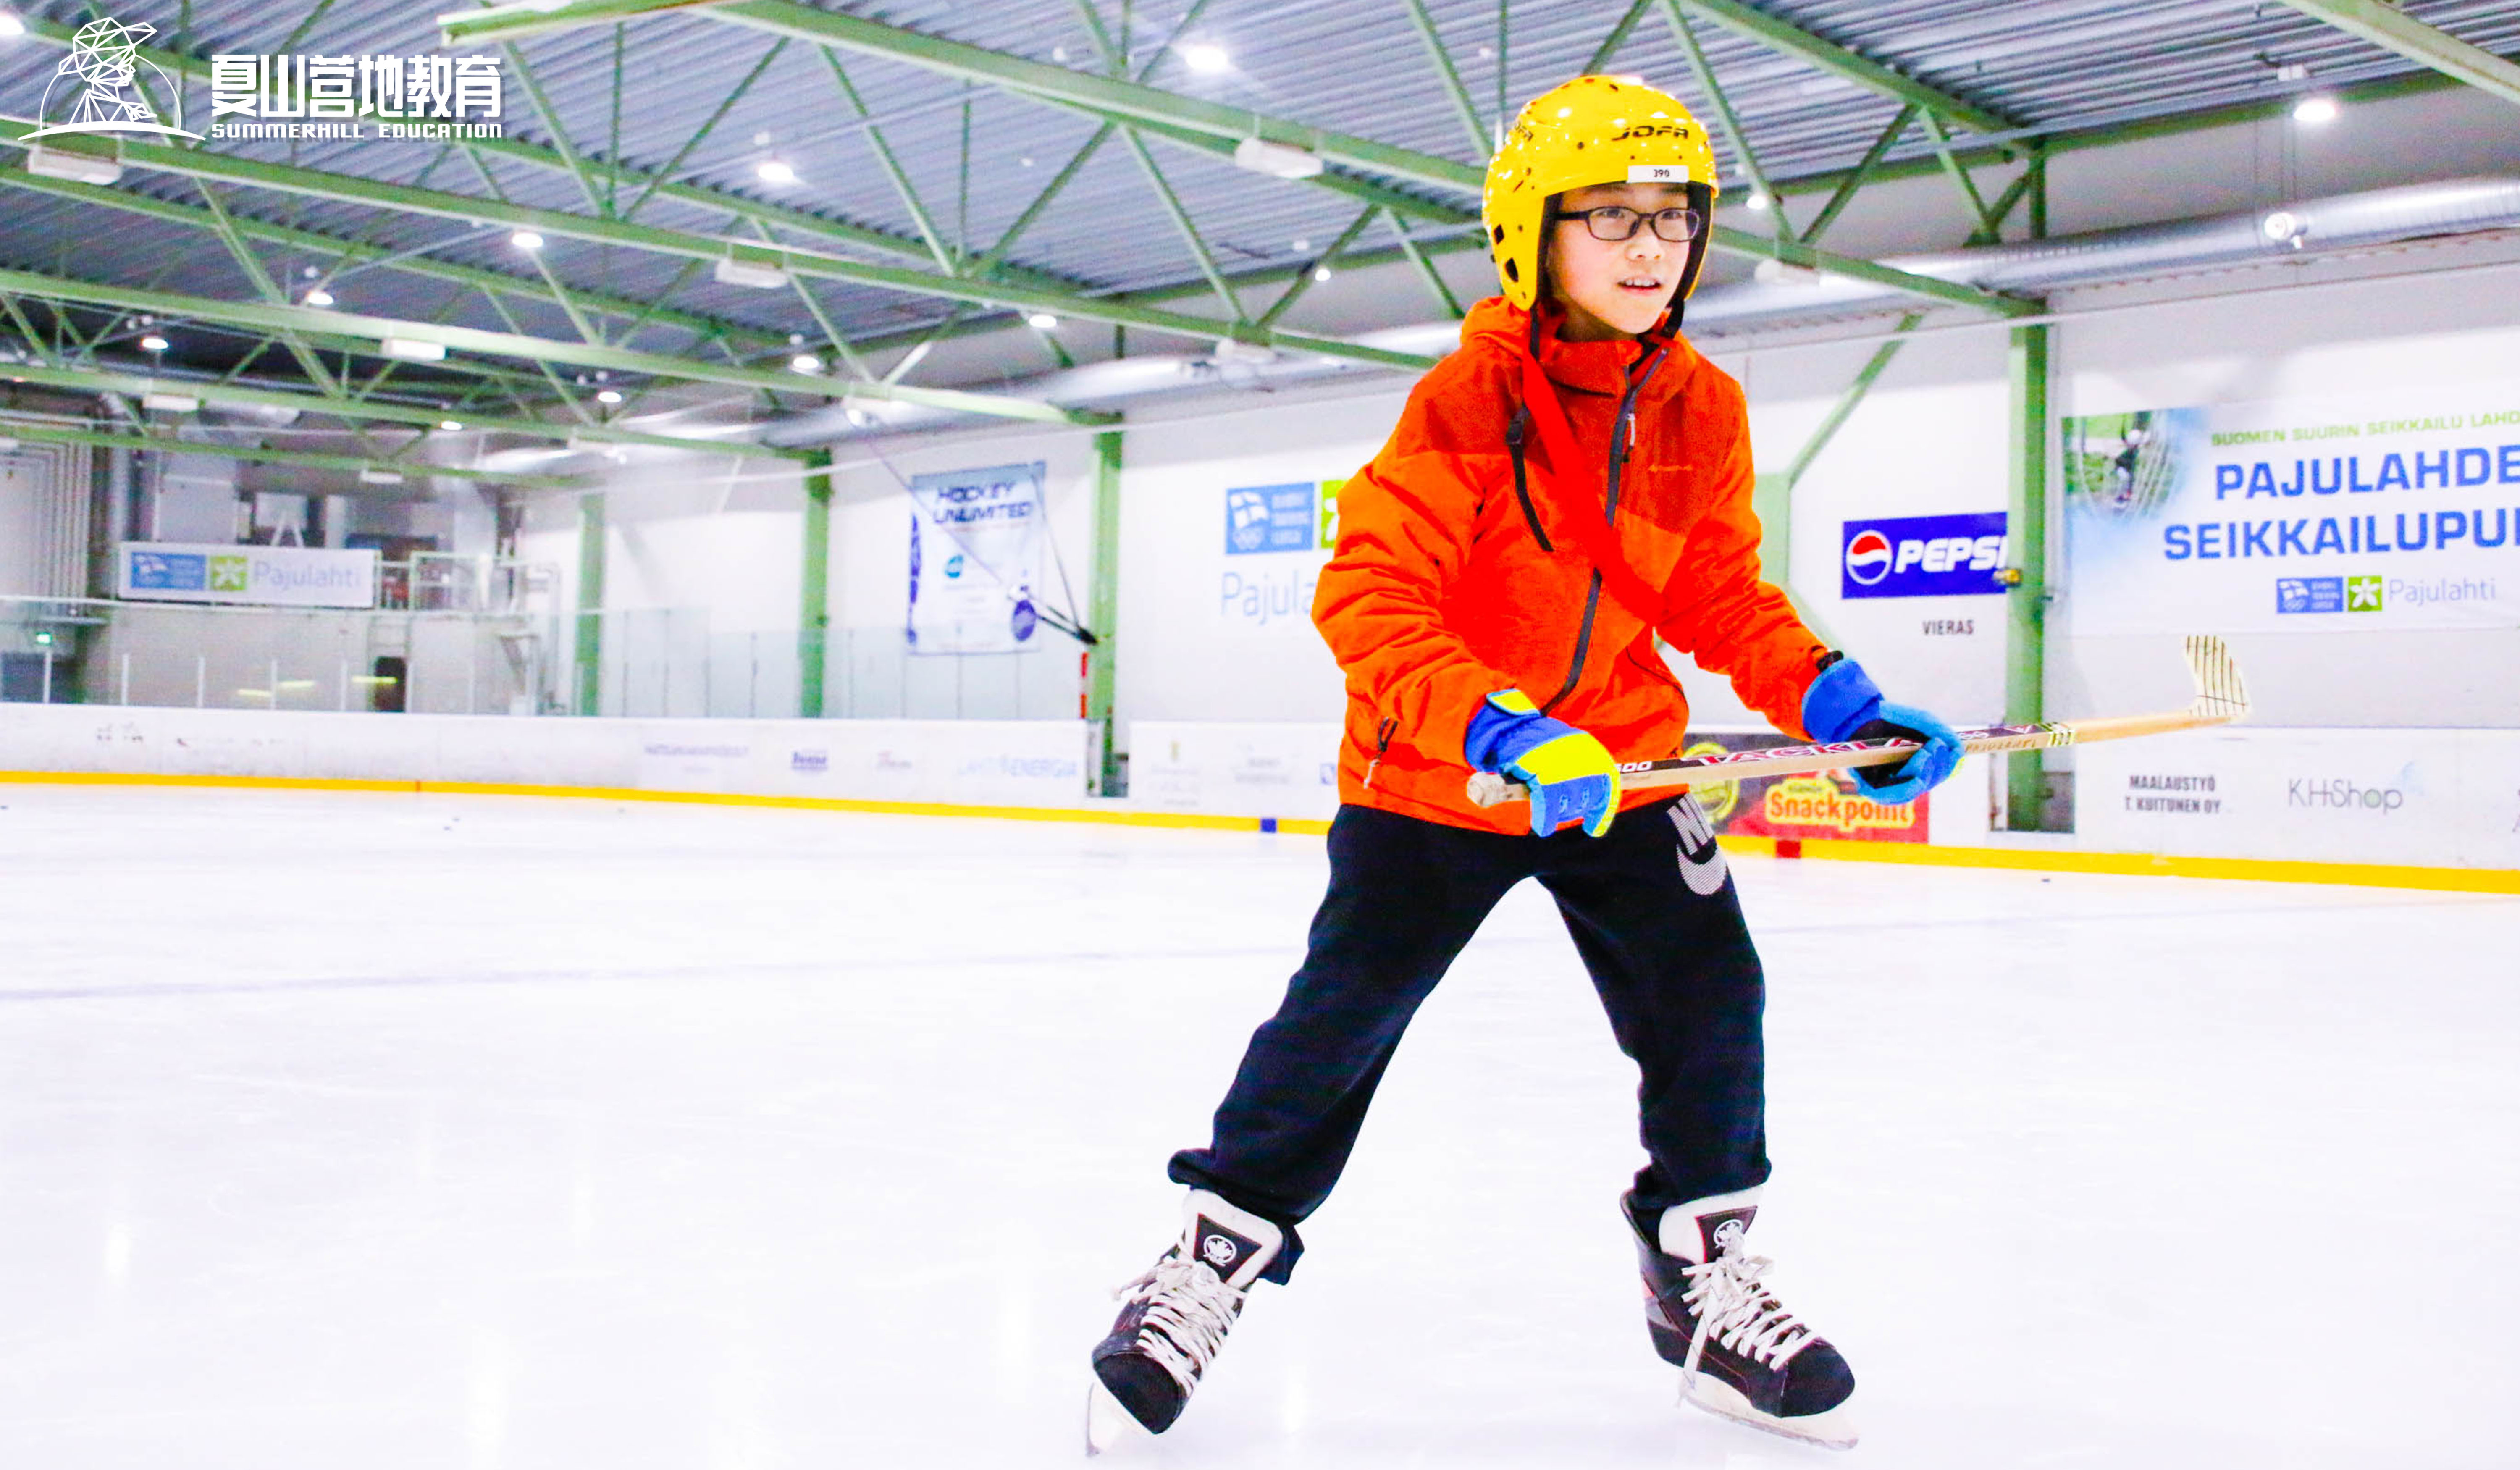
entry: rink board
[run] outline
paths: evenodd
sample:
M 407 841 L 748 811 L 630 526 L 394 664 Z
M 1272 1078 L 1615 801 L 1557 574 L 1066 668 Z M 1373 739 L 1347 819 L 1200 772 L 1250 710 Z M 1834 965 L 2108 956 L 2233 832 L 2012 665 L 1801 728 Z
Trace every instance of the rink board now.
M 571 788 L 1020 807 L 1071 806 L 1085 799 L 1089 727 L 1082 721 L 856 721 L 542 719 L 166 708 L 0 705 L 0 767 L 18 771 Z
M 1336 809 L 1333 726 L 1143 722 L 1132 730 L 1134 797 L 1126 802 L 1092 800 L 1085 787 L 1093 732 L 1084 722 L 570 720 L 0 705 L 0 771 L 6 779 L 313 785 L 660 800 L 1320 832 Z M 2075 834 L 1991 832 L 1982 801 L 1990 767 L 1972 759 L 1936 795 L 1927 843 L 1804 840 L 1781 850 L 1772 838 L 1728 834 L 1735 848 L 1816 858 L 2511 891 L 2520 887 L 2520 732 L 2278 730 L 2241 728 L 2080 749 Z

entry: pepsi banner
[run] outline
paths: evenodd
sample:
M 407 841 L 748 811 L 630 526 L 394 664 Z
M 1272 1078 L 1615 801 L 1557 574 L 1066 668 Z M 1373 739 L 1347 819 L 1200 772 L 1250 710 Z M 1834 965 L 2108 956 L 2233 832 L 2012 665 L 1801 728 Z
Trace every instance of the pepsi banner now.
M 2072 628 L 2077 635 L 2176 632 L 2355 632 L 2520 626 L 2520 379 L 2438 389 L 2378 392 L 2344 400 L 2288 401 L 2148 410 L 2064 419 L 2062 423 L 2065 524 Z
M 1849 520 L 1842 525 L 1841 596 L 1847 599 L 1992 595 L 2005 591 L 1998 577 L 2006 560 L 2006 513 L 1999 512 Z

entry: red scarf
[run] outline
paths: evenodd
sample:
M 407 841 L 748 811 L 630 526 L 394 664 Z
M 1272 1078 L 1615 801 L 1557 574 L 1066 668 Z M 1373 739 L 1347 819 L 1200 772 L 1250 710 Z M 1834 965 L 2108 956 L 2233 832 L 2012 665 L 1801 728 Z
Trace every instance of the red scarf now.
M 1652 629 L 1664 622 L 1664 598 L 1627 562 L 1606 516 L 1600 496 L 1606 493 L 1607 462 L 1577 440 L 1552 384 L 1526 337 L 1519 353 L 1524 404 L 1548 457 L 1549 472 L 1540 475 L 1544 500 L 1552 512 L 1550 529 L 1589 559 L 1612 597 Z M 1657 330 L 1642 336 L 1646 356 L 1663 351 L 1671 340 Z M 1541 317 L 1538 305 L 1534 308 L 1538 332 L 1554 332 L 1557 321 Z M 1641 358 L 1631 374 L 1643 370 L 1645 358 Z

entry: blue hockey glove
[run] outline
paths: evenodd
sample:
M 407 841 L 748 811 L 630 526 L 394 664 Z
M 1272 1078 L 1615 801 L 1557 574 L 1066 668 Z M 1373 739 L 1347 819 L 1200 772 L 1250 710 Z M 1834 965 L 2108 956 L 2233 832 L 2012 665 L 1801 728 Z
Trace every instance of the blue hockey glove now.
M 1955 732 L 1924 710 L 1886 702 L 1878 689 L 1855 660 L 1842 658 L 1823 669 L 1806 693 L 1802 711 L 1804 727 L 1820 741 L 1867 740 L 1895 737 L 1915 740 L 1922 746 L 1898 766 L 1856 767 L 1854 774 L 1872 801 L 1887 805 L 1904 805 L 1949 778 L 1964 752 Z
M 1519 690 L 1507 690 L 1487 696 L 1471 720 L 1464 741 L 1465 755 L 1477 770 L 1509 776 L 1529 786 L 1532 829 L 1539 836 L 1552 835 L 1566 821 L 1581 821 L 1587 833 L 1598 838 L 1607 830 L 1618 809 L 1621 781 L 1615 760 L 1599 741 L 1585 732 L 1546 716 Z

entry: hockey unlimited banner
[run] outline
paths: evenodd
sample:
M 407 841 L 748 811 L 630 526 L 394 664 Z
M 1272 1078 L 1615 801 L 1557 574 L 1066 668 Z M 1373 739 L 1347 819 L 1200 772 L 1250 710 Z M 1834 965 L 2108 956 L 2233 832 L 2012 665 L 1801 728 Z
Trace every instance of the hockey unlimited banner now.
M 1045 466 L 1044 462 L 916 475 L 913 479 L 907 639 L 913 653 L 973 653 L 1016 651 L 1028 646 L 1040 622 L 1033 598 L 1040 548 Z
M 340 550 L 264 546 L 205 545 L 124 542 L 117 549 L 118 595 L 127 600 L 370 609 L 376 605 L 379 557 L 374 549 Z
M 2072 630 L 2077 634 L 2362 631 L 2520 627 L 2520 381 L 2464 388 L 2391 393 L 2342 401 L 2235 404 L 2070 418 L 2063 421 L 2064 496 Z

